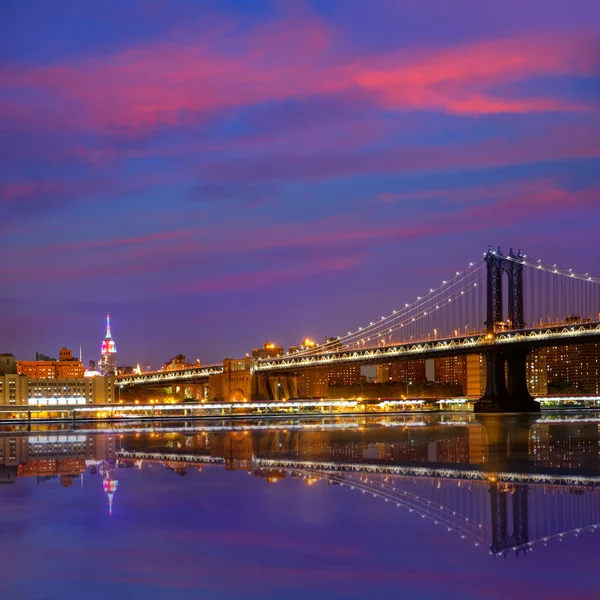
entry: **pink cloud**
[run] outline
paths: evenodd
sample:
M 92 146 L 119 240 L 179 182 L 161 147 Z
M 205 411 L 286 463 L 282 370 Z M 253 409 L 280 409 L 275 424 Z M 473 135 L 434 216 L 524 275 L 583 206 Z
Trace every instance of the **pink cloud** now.
M 410 49 L 374 59 L 374 65 L 368 60 L 352 68 L 353 78 L 362 87 L 379 93 L 384 104 L 390 108 L 442 110 L 446 112 L 468 114 L 513 113 L 560 110 L 583 110 L 583 106 L 557 98 L 503 98 L 490 91 L 494 86 L 523 80 L 532 76 L 565 74 L 592 75 L 597 67 L 597 57 L 593 49 L 594 37 L 583 34 L 557 34 L 553 32 L 512 38 L 469 43 L 454 48 L 414 50 Z
M 557 97 L 507 97 L 494 89 L 497 85 L 514 83 L 539 75 L 591 75 L 596 67 L 596 54 L 591 50 L 592 35 L 543 33 L 506 39 L 473 42 L 450 48 L 411 48 L 397 52 L 372 55 L 359 62 L 350 63 L 345 54 L 332 50 L 332 34 L 318 18 L 304 16 L 272 23 L 243 35 L 231 29 L 209 37 L 164 40 L 133 47 L 121 53 L 45 66 L 0 69 L 3 84 L 14 91 L 35 89 L 60 99 L 60 121 L 64 128 L 144 131 L 161 125 L 174 126 L 221 109 L 362 89 L 387 108 L 406 110 L 437 110 L 449 113 L 477 114 L 593 110 L 586 106 Z M 31 106 L 27 109 L 4 101 L 3 111 L 22 121 L 39 112 L 39 107 Z M 59 110 L 51 108 L 45 103 L 43 111 Z

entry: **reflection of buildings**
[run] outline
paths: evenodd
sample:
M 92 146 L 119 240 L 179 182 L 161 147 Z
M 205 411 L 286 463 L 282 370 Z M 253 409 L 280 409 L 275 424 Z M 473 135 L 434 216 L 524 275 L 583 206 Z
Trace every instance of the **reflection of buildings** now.
M 39 482 L 59 477 L 63 487 L 69 487 L 75 478 L 82 476 L 86 470 L 89 461 L 95 462 L 114 459 L 115 445 L 114 437 L 109 435 L 101 436 L 82 435 L 73 433 L 66 435 L 50 432 L 29 435 L 8 435 L 0 436 L 0 481 L 4 483 L 13 483 L 20 477 L 37 477 Z
M 272 428 L 256 421 L 232 425 L 241 429 L 216 431 L 213 423 L 189 430 L 124 433 L 120 436 L 49 432 L 26 435 L 9 433 L 0 436 L 0 482 L 13 484 L 20 476 L 36 476 L 40 482 L 59 477 L 65 487 L 88 469 L 91 475 L 98 469 L 111 514 L 122 467 L 142 467 L 144 462 L 161 464 L 176 475 L 185 475 L 192 466 L 223 464 L 227 470 L 242 469 L 269 483 L 295 482 L 312 486 L 322 481 L 334 486 L 344 486 L 412 511 L 500 555 L 510 550 L 527 551 L 535 542 L 600 523 L 600 487 L 597 422 L 561 422 L 556 419 L 540 419 L 536 422 L 507 418 L 478 421 L 474 419 L 448 424 L 435 417 L 418 419 L 387 418 L 381 428 L 353 422 L 352 428 L 334 420 L 278 422 Z M 325 429 L 325 425 L 339 424 L 339 429 Z
M 569 427 L 559 424 L 537 424 L 531 428 L 529 440 L 531 461 L 535 464 L 549 467 L 579 469 L 597 469 L 599 465 L 599 440 L 598 423 L 576 423 Z

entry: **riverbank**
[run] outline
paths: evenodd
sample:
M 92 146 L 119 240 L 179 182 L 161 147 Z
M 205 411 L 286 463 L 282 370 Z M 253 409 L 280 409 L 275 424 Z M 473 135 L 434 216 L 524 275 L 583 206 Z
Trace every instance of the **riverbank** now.
M 7 424 L 28 423 L 120 421 L 135 421 L 144 420 L 161 421 L 205 419 L 284 418 L 288 417 L 361 416 L 396 415 L 430 413 L 473 412 L 474 401 L 467 399 L 422 399 L 406 400 L 384 399 L 369 400 L 357 399 L 324 399 L 320 400 L 308 400 L 268 402 L 216 403 L 205 402 L 199 403 L 142 404 L 138 403 L 101 405 L 60 405 L 52 406 L 0 407 L 0 423 Z M 542 411 L 600 409 L 600 397 L 547 398 L 539 400 Z

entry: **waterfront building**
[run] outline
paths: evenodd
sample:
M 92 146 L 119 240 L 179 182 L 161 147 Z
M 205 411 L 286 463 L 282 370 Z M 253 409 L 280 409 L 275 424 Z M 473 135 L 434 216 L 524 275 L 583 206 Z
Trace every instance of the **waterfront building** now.
M 50 406 L 64 406 L 94 404 L 111 404 L 117 401 L 116 395 L 118 391 L 114 384 L 114 377 L 46 378 L 33 378 L 26 375 L 16 374 L 0 375 L 0 406 Z
M 107 312 L 106 319 L 106 334 L 101 346 L 101 357 L 98 364 L 99 371 L 104 375 L 115 374 L 117 370 L 117 349 L 115 341 L 112 339 L 110 325 L 110 317 Z

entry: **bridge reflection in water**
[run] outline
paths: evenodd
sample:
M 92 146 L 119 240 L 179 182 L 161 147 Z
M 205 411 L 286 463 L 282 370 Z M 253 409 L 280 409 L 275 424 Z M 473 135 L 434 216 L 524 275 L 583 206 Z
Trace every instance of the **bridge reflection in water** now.
M 26 434 L 13 431 L 0 434 L 0 446 L 4 444 L 2 474 L 5 483 L 25 475 L 51 475 L 47 462 L 71 477 L 99 467 L 111 507 L 118 484 L 119 469 L 135 466 L 142 468 L 158 462 L 181 476 L 191 469 L 214 465 L 227 470 L 243 469 L 272 484 L 290 477 L 310 485 L 325 484 L 340 487 L 340 503 L 345 490 L 393 504 L 452 532 L 496 555 L 525 554 L 538 545 L 600 528 L 599 415 L 588 413 L 583 415 L 530 417 L 493 417 L 418 415 L 394 418 L 295 420 L 273 423 L 257 421 L 182 425 L 164 430 L 151 424 L 119 427 L 102 432 L 86 431 Z

